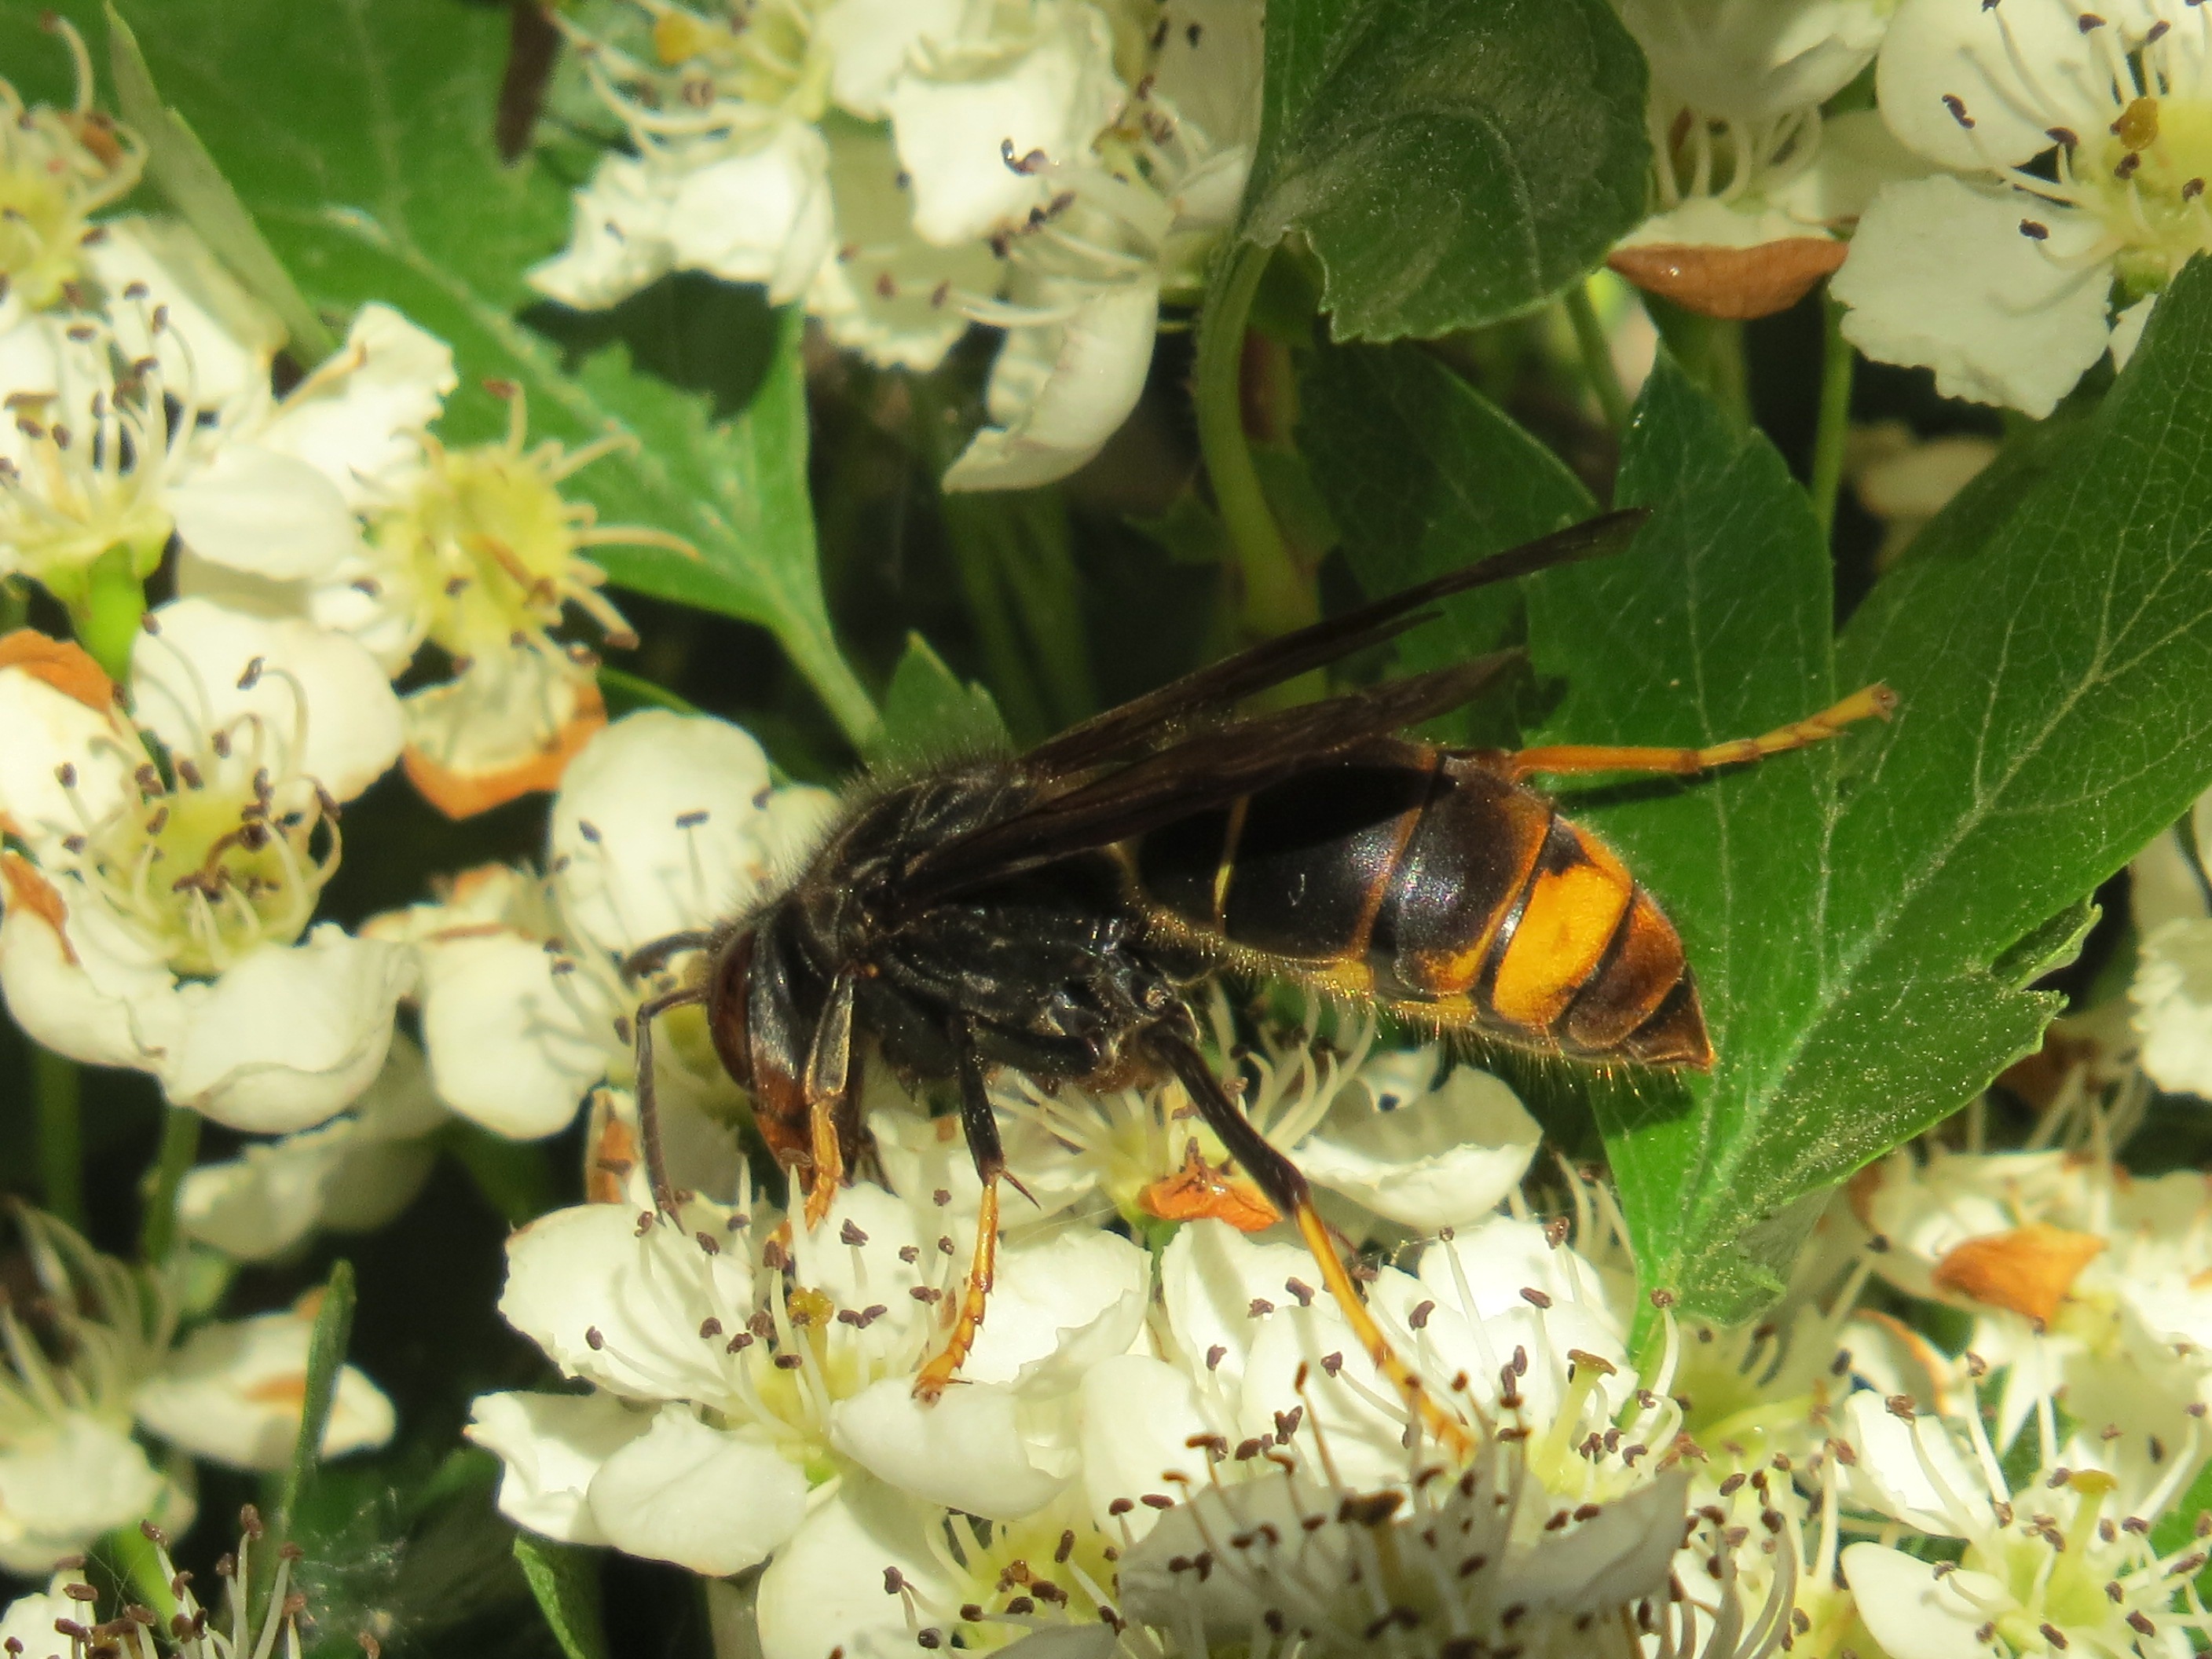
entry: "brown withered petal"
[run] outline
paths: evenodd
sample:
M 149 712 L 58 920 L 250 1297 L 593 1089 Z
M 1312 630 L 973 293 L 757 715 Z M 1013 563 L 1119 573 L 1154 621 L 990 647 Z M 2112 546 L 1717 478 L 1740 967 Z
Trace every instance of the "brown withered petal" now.
M 1820 279 L 1840 267 L 1849 249 L 1845 242 L 1826 235 L 1784 238 L 1747 248 L 1682 244 L 1656 244 L 1617 248 L 1607 258 L 1609 267 L 1633 285 L 1700 314 L 1723 319 L 1749 320 L 1779 313 L 1796 304 Z

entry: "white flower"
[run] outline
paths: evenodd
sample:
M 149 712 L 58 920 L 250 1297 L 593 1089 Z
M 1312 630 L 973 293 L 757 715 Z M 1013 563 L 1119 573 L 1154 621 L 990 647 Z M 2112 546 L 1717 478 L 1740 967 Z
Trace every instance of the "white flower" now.
M 929 1502 L 1011 1522 L 1039 1509 L 1070 1486 L 1073 1457 L 1071 1387 L 1090 1362 L 1127 1346 L 1143 1320 L 1149 1275 L 1143 1252 L 1114 1236 L 1083 1231 L 1006 1250 L 989 1316 L 957 1389 L 931 1407 L 912 1399 L 913 1376 L 938 1337 L 940 1308 L 959 1290 L 954 1255 L 919 1225 L 936 1218 L 865 1184 L 842 1190 L 821 1225 L 797 1232 L 772 1212 L 688 1205 L 682 1226 L 656 1224 L 623 1205 L 587 1205 L 540 1218 L 514 1238 L 502 1311 L 563 1368 L 624 1405 L 495 1395 L 479 1402 L 471 1434 L 508 1462 L 500 1503 L 511 1518 L 573 1541 L 596 1541 L 720 1575 L 757 1563 L 781 1547 L 863 1471 Z
M 239 1659 L 299 1652 L 307 1598 L 295 1591 L 294 1549 L 279 1549 L 262 1611 L 253 1617 L 246 1604 L 252 1591 L 255 1548 L 266 1534 L 250 1506 L 241 1516 L 243 1528 L 228 1571 L 220 1574 L 227 1605 L 219 1610 L 202 1607 L 193 1592 L 194 1575 L 178 1571 L 163 1525 L 142 1518 L 138 1530 L 154 1553 L 149 1572 L 173 1600 L 175 1611 L 163 1621 L 142 1605 L 126 1606 L 103 1620 L 97 1611 L 103 1598 L 78 1564 L 53 1576 L 46 1591 L 20 1597 L 0 1613 L 0 1646 L 14 1659 L 76 1659 L 88 1652 L 128 1652 L 135 1656 L 169 1655 L 174 1659 Z M 171 1522 L 179 1531 L 189 1522 Z
M 7 912 L 0 925 L 0 987 L 20 1024 L 46 1047 L 86 1062 L 129 1066 L 155 1074 L 169 1097 L 235 1127 L 270 1132 L 303 1127 L 331 1116 L 365 1088 L 380 1067 L 410 966 L 403 951 L 324 923 L 307 932 L 319 892 L 338 862 L 333 804 L 356 795 L 389 766 L 398 748 L 398 708 L 381 671 L 360 647 L 299 621 L 268 621 L 185 599 L 153 613 L 135 651 L 129 720 L 116 708 L 112 689 L 77 648 L 20 633 L 0 648 L 0 702 L 12 740 L 0 773 L 0 806 L 30 854 L 6 855 Z
M 981 238 L 945 247 L 924 242 L 913 234 L 912 187 L 885 130 L 835 120 L 826 126 L 836 229 L 834 257 L 823 261 L 805 297 L 809 314 L 821 319 L 831 340 L 875 363 L 925 372 L 935 368 L 969 326 L 968 307 L 995 292 L 1000 280 L 1000 265 L 988 242 Z M 845 0 L 830 15 L 856 4 L 879 5 L 881 0 Z
M 1948 1300 L 1976 1314 L 1968 1348 L 1974 1365 L 2004 1372 L 1996 1423 L 1996 1444 L 2008 1445 L 2030 1419 L 2046 1419 L 2055 1400 L 2088 1431 L 2113 1437 L 2103 1458 L 2114 1468 L 2154 1467 L 2186 1437 L 2212 1393 L 2212 1295 L 2203 1275 L 2212 1264 L 2212 1200 L 2200 1175 L 2185 1171 L 2149 1181 L 2130 1179 L 2096 1142 L 2084 1148 L 2008 1153 L 1897 1154 L 1856 1182 L 1853 1199 L 1863 1221 L 1887 1245 L 1873 1260 L 1876 1271 L 1911 1293 Z
M 2208 803 L 2201 798 L 2184 821 L 2151 842 L 2130 866 L 2131 906 L 2139 940 L 2137 968 L 2130 991 L 2133 1028 L 2141 1038 L 2142 1067 L 2162 1089 L 2212 1097 L 2212 887 L 2207 884 L 2203 851 Z
M 624 978 L 623 963 L 640 948 L 675 934 L 714 927 L 746 908 L 811 834 L 831 800 L 823 790 L 774 787 L 765 753 L 743 729 L 715 720 L 644 710 L 604 728 L 568 767 L 552 808 L 548 878 L 497 867 L 461 876 L 444 900 L 371 921 L 369 933 L 411 944 L 422 963 L 423 1033 L 437 1093 L 454 1110 L 501 1134 L 533 1139 L 566 1127 L 586 1094 L 611 1076 L 630 1082 L 634 1011 L 644 994 Z M 671 1015 L 660 1052 L 663 1103 L 690 1093 L 732 1093 L 697 1016 Z
M 939 189 L 965 210 L 996 211 L 1042 199 L 1001 241 L 1014 265 L 1005 302 L 971 304 L 969 315 L 1009 331 L 986 392 L 988 422 L 945 475 L 945 488 L 956 490 L 1030 488 L 1071 474 L 1097 454 L 1129 413 L 1146 379 L 1162 291 L 1194 287 L 1211 240 L 1234 219 L 1258 131 L 1261 7 L 1243 0 L 1193 4 L 1185 0 L 1162 12 L 1139 86 L 1115 127 L 1079 142 L 991 142 L 1001 180 L 963 190 L 960 173 L 946 173 Z M 895 88 L 892 105 L 902 156 L 923 191 L 920 138 L 911 141 Z M 948 128 L 941 148 L 972 163 L 973 135 Z M 938 109 L 942 88 L 914 91 L 916 117 Z M 916 224 L 931 235 L 927 210 L 918 204 Z M 945 229 L 969 222 L 946 207 Z
M 2212 67 L 2197 7 L 2187 0 L 2136 0 L 2104 15 L 2060 0 L 1982 6 L 1978 0 L 1902 0 L 1880 57 L 1879 85 L 1883 117 L 1905 144 L 1956 173 L 1888 188 L 1865 216 L 1835 294 L 1853 308 L 1844 331 L 1870 357 L 1934 368 L 1939 391 L 2045 416 L 2108 348 L 2123 361 L 2143 321 L 2138 302 L 2155 295 L 2191 254 L 2212 244 L 2203 192 L 2212 169 L 2212 130 L 2201 118 Z M 2115 334 L 2114 307 L 2131 307 L 2124 333 Z
M 1114 70 L 1112 33 L 1103 12 L 1082 0 L 1027 0 L 1027 3 L 990 4 L 969 9 L 974 22 L 958 33 L 919 38 L 906 68 L 884 97 L 901 162 L 915 184 L 914 230 L 926 241 L 951 246 L 1013 228 L 1051 198 L 1049 181 L 1008 161 L 1037 154 L 1053 161 L 1079 162 L 1120 112 L 1127 94 Z
M 644 57 L 566 23 L 596 91 L 628 127 L 635 155 L 609 155 L 575 197 L 575 224 L 569 249 L 528 273 L 533 284 L 557 301 L 581 308 L 606 307 L 672 270 L 696 270 L 733 282 L 763 283 L 775 304 L 803 295 L 832 245 L 825 141 L 815 125 L 824 106 L 828 58 L 812 42 L 812 0 L 794 0 L 711 18 L 674 3 L 641 7 L 652 19 Z
M 344 1232 L 369 1232 L 392 1220 L 412 1200 L 435 1164 L 435 1152 L 426 1138 L 449 1115 L 430 1089 L 422 1052 L 410 1038 L 396 1035 L 379 1076 L 345 1112 L 318 1127 L 279 1139 L 248 1144 L 234 1159 L 198 1164 L 185 1173 L 177 1197 L 178 1224 L 184 1235 L 242 1262 L 282 1258 L 319 1228 Z
M 2169 1616 L 2175 1601 L 2205 1559 L 2198 1540 L 2163 1554 L 2148 1541 L 2152 1528 L 2200 1462 L 2196 1435 L 2154 1486 L 2136 1488 L 2098 1462 L 2095 1449 L 2077 1441 L 2061 1464 L 2047 1436 L 2037 1477 L 2010 1491 L 1981 1424 L 1978 1403 L 1960 1412 L 1970 1443 L 1962 1449 L 1950 1425 L 1894 1406 L 1887 1411 L 1863 1393 L 1850 1401 L 1855 1490 L 1878 1511 L 1923 1533 L 1965 1540 L 1957 1565 L 1925 1561 L 1881 1543 L 1851 1544 L 1840 1556 L 1862 1620 L 1893 1659 L 1953 1659 L 1953 1656 L 2046 1654 L 2076 1650 L 2107 1653 L 2187 1653 L 2186 1629 L 2203 1624 L 2196 1610 Z
M 1787 0 L 1751 8 L 1724 0 L 1616 0 L 1653 67 L 1646 114 L 1655 153 L 1656 210 L 1613 250 L 1611 267 L 1634 283 L 1705 315 L 1747 319 L 1785 309 L 1843 263 L 1848 248 L 1831 231 L 1859 214 L 1881 179 L 1920 171 L 1883 131 L 1877 118 L 1863 112 L 1825 123 L 1820 107 L 1874 58 L 1893 0 Z
M 294 1309 L 199 1328 L 133 1395 L 133 1409 L 142 1426 L 203 1458 L 238 1468 L 271 1471 L 289 1467 L 298 1437 L 318 1297 L 311 1296 Z M 362 1371 L 349 1364 L 342 1367 L 319 1449 L 325 1459 L 382 1445 L 390 1438 L 397 1422 L 392 1403 Z
M 224 583 L 243 578 L 306 587 L 351 582 L 365 555 L 357 513 L 392 498 L 422 471 L 423 437 L 456 380 L 450 349 L 387 306 L 371 303 L 356 314 L 343 347 L 278 401 L 263 383 L 222 409 L 223 438 L 204 465 L 187 474 L 171 494 L 171 506 L 187 553 L 180 574 L 185 591 L 229 596 Z M 264 586 L 240 590 L 264 600 L 275 597 Z
M 1351 1030 L 1348 1054 L 1334 1052 L 1314 1030 L 1316 1007 L 1300 1029 L 1262 1031 L 1230 1079 L 1249 1119 L 1328 1195 L 1351 1200 L 1369 1215 L 1422 1233 L 1474 1221 L 1492 1212 L 1519 1183 L 1540 1139 L 1536 1126 L 1504 1082 L 1472 1066 L 1451 1066 L 1439 1081 L 1437 1046 L 1369 1057 L 1372 1024 Z M 1005 1146 L 1036 1207 L 1021 1206 L 1009 1224 L 1026 1227 L 1103 1196 L 1132 1225 L 1212 1218 L 1255 1233 L 1282 1219 L 1267 1199 L 1232 1165 L 1224 1146 L 1198 1119 L 1182 1085 L 1171 1080 L 1095 1097 L 1066 1086 L 1048 1091 L 1018 1073 L 1004 1072 L 990 1085 Z M 891 1184 L 908 1194 L 949 1188 L 963 1208 L 973 1209 L 980 1186 L 949 1119 L 931 1119 L 888 1090 L 870 1120 Z M 1212 1006 L 1217 1045 L 1224 1051 L 1240 1047 L 1224 997 Z

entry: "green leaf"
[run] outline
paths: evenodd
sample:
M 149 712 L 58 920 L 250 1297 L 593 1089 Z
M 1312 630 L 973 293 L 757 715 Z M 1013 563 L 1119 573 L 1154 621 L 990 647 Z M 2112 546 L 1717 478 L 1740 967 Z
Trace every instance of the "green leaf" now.
M 882 726 L 866 754 L 872 764 L 1012 750 L 1012 738 L 988 691 L 979 684 L 963 684 L 919 634 L 908 634 L 906 649 L 894 675 L 884 701 Z
M 119 115 L 149 146 L 148 174 L 172 205 L 246 290 L 271 308 L 303 358 L 311 362 L 331 353 L 337 342 L 307 302 L 231 185 L 182 116 L 162 102 L 137 40 L 110 0 L 104 11 Z
M 279 1539 L 289 1539 L 294 1515 L 315 1473 L 349 1342 L 356 1301 L 355 1274 L 350 1262 L 342 1259 L 334 1263 L 321 1295 L 310 1335 L 300 1425 L 277 1510 L 276 1529 Z
M 665 283 L 615 313 L 578 318 L 541 302 L 523 273 L 567 244 L 570 187 L 595 161 L 595 151 L 562 137 L 513 168 L 497 161 L 492 131 L 508 33 L 506 8 L 445 0 L 332 0 L 307 27 L 293 0 L 141 0 L 126 9 L 150 70 L 316 310 L 339 318 L 372 299 L 388 301 L 454 346 L 463 380 L 440 429 L 449 443 L 496 436 L 506 413 L 481 382 L 509 380 L 527 392 L 531 433 L 577 444 L 614 434 L 625 447 L 583 469 L 567 487 L 596 506 L 603 521 L 673 532 L 697 550 L 696 559 L 656 549 L 605 548 L 596 553 L 620 584 L 769 627 L 855 742 L 873 728 L 874 709 L 834 641 L 822 592 L 805 489 L 806 427 L 796 315 L 772 323 L 755 295 L 702 283 Z M 710 381 L 703 367 L 726 367 L 732 320 L 749 312 L 759 319 L 734 370 Z M 0 21 L 0 47 L 11 63 L 30 58 L 30 15 Z
M 1954 1110 L 2039 1039 L 2056 1000 L 2021 988 L 2025 977 L 2070 948 L 2087 916 L 2081 901 L 2212 781 L 2212 714 L 2201 693 L 2212 664 L 2212 566 L 2203 544 L 2212 514 L 2212 266 L 2198 260 L 2168 289 L 2130 368 L 2020 503 L 1979 538 L 1933 525 L 1941 556 L 1915 558 L 1880 583 L 1832 647 L 1828 569 L 1807 503 L 1762 438 L 1737 434 L 1671 365 L 1656 370 L 1626 440 L 1620 497 L 1658 509 L 1630 557 L 1550 573 L 1530 585 L 1530 640 L 1540 666 L 1570 681 L 1548 741 L 1704 744 L 1762 731 L 1824 707 L 1838 691 L 1885 680 L 1904 700 L 1896 718 L 1816 749 L 1688 783 L 1618 782 L 1574 797 L 1577 817 L 1613 839 L 1681 928 L 1717 1051 L 1710 1076 L 1643 1077 L 1596 1103 L 1645 1277 L 1708 1317 L 1745 1317 L 1773 1291 L 1791 1233 L 1772 1218 Z
M 599 1552 L 583 1547 L 560 1543 L 526 1531 L 516 1532 L 513 1550 L 545 1620 L 567 1659 L 608 1659 L 610 1651 L 605 1632 L 599 1573 Z
M 1323 300 L 1339 337 L 1434 335 L 1486 324 L 1531 308 L 1583 275 L 1644 215 L 1649 162 L 1644 58 L 1606 0 L 1272 0 L 1267 9 L 1262 131 L 1242 216 L 1241 234 L 1264 246 L 1301 230 L 1325 269 Z
M 1302 382 L 1300 442 L 1362 590 L 1376 599 L 1581 520 L 1596 510 L 1589 491 L 1553 453 L 1443 364 L 1418 347 L 1402 344 L 1382 348 L 1341 347 L 1322 350 Z M 1498 647 L 1520 604 L 1517 585 L 1478 589 L 1444 603 L 1439 623 L 1415 630 L 1400 644 L 1397 660 L 1410 672 L 1462 661 Z
M 1365 594 L 1377 599 L 1589 517 L 1596 507 L 1587 489 L 1553 453 L 1439 361 L 1416 346 L 1345 346 L 1321 350 L 1301 385 L 1300 446 L 1309 458 L 1315 483 L 1341 532 L 1349 565 Z M 1395 647 L 1396 666 L 1409 673 L 1468 659 L 1498 648 L 1516 636 L 1523 605 L 1520 583 L 1475 589 L 1442 604 L 1438 620 L 1408 633 Z M 1432 732 L 1449 740 L 1489 744 L 1511 742 L 1510 710 L 1489 705 L 1446 718 Z

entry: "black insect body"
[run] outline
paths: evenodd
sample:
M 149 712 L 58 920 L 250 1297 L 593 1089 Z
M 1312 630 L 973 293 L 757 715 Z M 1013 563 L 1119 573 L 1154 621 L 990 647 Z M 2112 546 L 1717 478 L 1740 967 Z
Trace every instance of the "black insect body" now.
M 1440 1436 L 1463 1444 L 1465 1430 L 1398 1358 L 1365 1308 L 1295 1166 L 1255 1131 L 1201 1053 L 1188 995 L 1195 981 L 1224 966 L 1291 977 L 1428 1022 L 1581 1060 L 1704 1067 L 1712 1056 L 1678 935 L 1617 858 L 1523 781 L 1531 772 L 1639 769 L 1688 774 L 1813 743 L 1889 704 L 1880 687 L 1778 732 L 1705 750 L 1547 749 L 1513 754 L 1444 750 L 1394 734 L 1466 702 L 1518 659 L 1507 653 L 1282 711 L 1231 719 L 1235 702 L 1424 621 L 1421 607 L 1462 589 L 1618 549 L 1644 515 L 1614 514 L 1255 648 L 1073 727 L 1024 755 L 964 761 L 889 783 L 855 802 L 785 891 L 714 933 L 665 940 L 650 956 L 702 948 L 704 978 L 644 1004 L 637 1024 L 639 1098 L 656 1202 L 673 1212 L 653 1119 L 651 1019 L 668 1006 L 702 1001 L 723 1065 L 750 1092 L 767 1143 L 805 1191 L 805 1224 L 817 1224 L 860 1150 L 860 1068 L 872 1053 L 910 1079 L 954 1084 L 982 1193 L 974 1259 L 940 1348 L 922 1367 L 915 1391 L 933 1398 L 955 1376 L 975 1339 L 994 1275 L 1003 1153 L 985 1082 L 996 1066 L 1093 1091 L 1174 1077 L 1267 1202 L 1297 1225 L 1369 1354 Z

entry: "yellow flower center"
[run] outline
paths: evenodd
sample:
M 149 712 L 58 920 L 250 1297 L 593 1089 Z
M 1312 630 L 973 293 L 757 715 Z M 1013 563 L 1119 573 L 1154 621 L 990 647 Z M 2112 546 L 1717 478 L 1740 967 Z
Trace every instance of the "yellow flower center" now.
M 140 801 L 116 813 L 85 839 L 82 869 L 114 908 L 135 923 L 178 974 L 211 977 L 264 942 L 290 944 L 302 933 L 337 861 L 336 833 L 313 786 L 294 780 L 280 799 L 266 772 L 225 737 L 208 753 L 173 762 L 173 779 L 166 787 L 150 765 L 139 772 Z
M 2212 175 L 2212 98 L 2144 95 L 2130 101 L 2106 133 L 2098 135 L 2075 153 L 2075 167 L 2095 189 L 2097 206 L 2112 234 L 2127 246 L 2119 257 L 2120 276 L 2132 297 L 2157 289 L 2196 252 L 2212 246 L 2212 220 L 2204 195 Z

